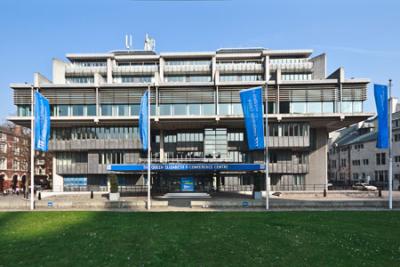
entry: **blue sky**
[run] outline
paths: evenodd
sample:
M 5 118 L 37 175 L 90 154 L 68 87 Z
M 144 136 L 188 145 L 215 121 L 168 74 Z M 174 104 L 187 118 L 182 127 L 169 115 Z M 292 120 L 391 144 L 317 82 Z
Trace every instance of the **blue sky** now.
M 274 49 L 286 49 L 313 48 L 316 55 L 325 51 L 328 56 L 328 71 L 331 72 L 342 65 L 345 69 L 347 77 L 361 77 L 370 78 L 372 82 L 385 83 L 390 76 L 394 82 L 394 95 L 399 97 L 400 73 L 400 1 L 394 0 L 367 1 L 363 0 L 338 0 L 332 1 L 310 0 L 265 0 L 193 1 L 75 0 L 62 1 L 46 0 L 0 0 L 0 96 L 2 100 L 0 107 L 0 121 L 16 111 L 12 103 L 12 90 L 8 88 L 11 82 L 32 82 L 34 72 L 40 72 L 51 79 L 51 58 L 64 58 L 66 53 L 94 52 L 104 52 L 124 48 L 124 35 L 130 32 L 133 36 L 133 44 L 135 48 L 143 48 L 143 39 L 147 32 L 157 41 L 156 52 L 177 51 L 211 51 L 223 47 L 232 47 L 259 46 Z M 371 85 L 368 94 L 368 100 L 364 106 L 365 111 L 375 111 Z

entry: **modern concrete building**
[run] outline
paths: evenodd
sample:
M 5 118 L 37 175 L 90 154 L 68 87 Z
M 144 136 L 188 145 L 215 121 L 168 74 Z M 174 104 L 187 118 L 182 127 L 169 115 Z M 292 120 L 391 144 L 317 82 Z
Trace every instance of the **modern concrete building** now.
M 152 51 L 118 51 L 94 54 L 66 54 L 67 61 L 54 59 L 52 82 L 38 73 L 34 75 L 34 84 L 17 83 L 11 84 L 19 116 L 8 118 L 17 124 L 30 127 L 31 89 L 38 89 L 51 102 L 52 118 L 52 131 L 50 149 L 55 155 L 53 165 L 53 187 L 54 191 L 73 190 L 107 190 L 107 166 L 111 164 L 133 164 L 146 162 L 146 155 L 142 152 L 138 129 L 138 116 L 140 99 L 147 87 L 151 89 L 152 161 L 162 164 L 190 164 L 195 163 L 224 164 L 225 169 L 203 169 L 187 171 L 160 170 L 152 172 L 152 192 L 180 192 L 181 177 L 192 177 L 196 191 L 233 191 L 252 190 L 254 185 L 265 187 L 263 169 L 249 171 L 240 164 L 248 163 L 261 164 L 265 162 L 263 152 L 248 152 L 239 95 L 240 89 L 261 86 L 267 91 L 267 106 L 269 125 L 269 171 L 273 190 L 303 190 L 313 188 L 323 188 L 327 182 L 328 133 L 366 119 L 372 115 L 363 112 L 363 103 L 366 99 L 368 79 L 360 78 L 346 79 L 342 67 L 329 75 L 326 74 L 326 54 L 313 57 L 312 50 L 273 50 L 261 48 L 246 48 L 241 49 L 221 49 L 209 52 L 156 53 Z M 121 190 L 145 190 L 145 175 L 140 171 L 131 171 L 118 174 Z M 239 164 L 235 170 L 228 168 L 233 163 Z
M 389 165 L 388 150 L 376 148 L 377 130 L 377 123 L 376 116 L 367 120 L 343 129 L 331 133 L 329 145 L 329 153 L 328 157 L 329 163 L 329 181 L 337 185 L 351 185 L 358 182 L 367 182 L 387 189 L 388 183 L 388 169 Z M 393 131 L 392 135 L 393 139 L 393 189 L 398 190 L 400 182 L 400 105 L 396 107 L 392 119 Z

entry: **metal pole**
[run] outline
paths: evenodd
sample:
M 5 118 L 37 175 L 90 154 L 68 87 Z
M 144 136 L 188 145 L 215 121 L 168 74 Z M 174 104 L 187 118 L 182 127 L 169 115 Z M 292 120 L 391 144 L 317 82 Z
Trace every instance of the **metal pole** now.
M 266 193 L 266 210 L 269 210 L 269 193 L 270 189 L 269 174 L 269 170 L 268 166 L 269 160 L 269 154 L 268 143 L 269 137 L 268 118 L 268 91 L 267 93 L 268 87 L 268 82 L 266 82 L 265 87 L 265 173 Z
M 392 148 L 392 81 L 393 80 L 389 79 L 389 87 L 388 85 L 389 91 L 389 149 L 388 153 L 389 159 L 389 169 L 388 173 L 389 179 L 389 208 L 391 211 L 392 207 L 392 179 L 393 167 Z
M 151 180 L 150 182 L 151 176 L 151 129 L 150 125 L 151 121 L 150 117 L 151 115 L 151 103 L 150 98 L 151 100 L 151 94 L 150 85 L 148 85 L 148 149 L 147 158 L 148 156 L 147 165 L 147 188 L 148 192 L 147 201 L 147 209 L 150 210 L 151 208 L 151 190 L 150 185 L 151 187 Z
M 31 188 L 30 209 L 33 210 L 34 210 L 34 88 L 32 85 L 31 90 L 31 160 L 30 164 L 31 176 L 31 180 L 30 185 L 31 183 Z

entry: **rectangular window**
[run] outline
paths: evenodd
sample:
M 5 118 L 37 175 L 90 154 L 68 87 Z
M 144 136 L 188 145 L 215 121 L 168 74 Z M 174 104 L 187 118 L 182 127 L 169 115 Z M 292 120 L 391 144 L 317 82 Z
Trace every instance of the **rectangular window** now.
M 322 102 L 322 105 L 323 113 L 333 113 L 334 111 L 334 103 L 332 102 Z
M 124 104 L 121 104 L 117 106 L 118 108 L 118 116 L 129 116 L 129 106 Z
M 321 113 L 322 111 L 322 109 L 321 102 L 308 102 L 308 108 L 307 112 L 310 113 Z
M 222 103 L 220 104 L 219 105 L 219 115 L 230 115 L 231 113 L 231 104 L 227 103 Z
M 306 102 L 294 102 L 290 103 L 291 107 L 291 113 L 306 113 Z
M 213 104 L 202 104 L 202 115 L 206 115 L 204 116 L 211 115 L 215 115 L 215 105 Z
M 174 104 L 173 107 L 174 115 L 187 115 L 186 106 L 186 104 Z
M 84 116 L 84 105 L 72 105 L 72 115 L 75 116 Z
M 69 105 L 58 105 L 58 116 L 69 116 Z
M 351 113 L 353 112 L 352 107 L 352 102 L 348 101 L 343 101 L 341 104 L 341 112 L 344 113 Z
M 101 115 L 104 116 L 110 116 L 114 115 L 112 113 L 112 107 L 114 107 L 110 104 L 102 104 L 101 107 Z
M 130 107 L 130 115 L 133 116 L 138 116 L 139 114 L 140 109 L 140 105 L 138 104 L 131 104 Z
M 200 115 L 200 104 L 188 104 L 189 111 L 189 115 Z
M 96 105 L 90 104 L 92 105 L 87 105 L 87 116 L 96 116 Z
M 171 114 L 171 106 L 172 108 L 171 104 L 160 104 L 160 115 L 163 116 L 170 116 Z
M 233 103 L 232 106 L 232 114 L 235 115 L 243 115 L 242 105 L 239 103 Z
M 353 108 L 352 112 L 354 113 L 358 113 L 362 112 L 362 102 L 360 101 L 354 101 L 353 104 Z

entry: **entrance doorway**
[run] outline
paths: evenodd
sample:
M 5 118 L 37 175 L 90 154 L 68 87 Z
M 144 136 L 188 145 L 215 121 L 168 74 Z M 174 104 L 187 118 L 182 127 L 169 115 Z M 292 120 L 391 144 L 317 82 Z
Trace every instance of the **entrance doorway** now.
M 172 174 L 160 174 L 155 177 L 153 185 L 153 190 L 160 193 L 174 193 L 203 192 L 208 193 L 213 190 L 213 175 L 211 174 L 195 175 L 187 173 L 189 174 L 170 175 Z

